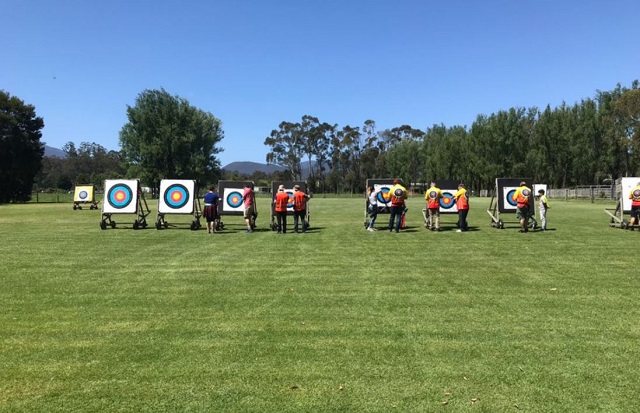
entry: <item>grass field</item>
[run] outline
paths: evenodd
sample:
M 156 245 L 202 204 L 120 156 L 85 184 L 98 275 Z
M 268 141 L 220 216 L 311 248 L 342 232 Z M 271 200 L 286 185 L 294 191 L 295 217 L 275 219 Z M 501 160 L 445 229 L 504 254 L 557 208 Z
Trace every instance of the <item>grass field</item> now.
M 114 216 L 119 228 L 99 230 L 100 211 L 73 211 L 70 204 L 0 205 L 0 412 L 11 412 L 631 412 L 639 410 L 640 366 L 640 273 L 635 252 L 640 242 L 640 233 L 609 228 L 603 204 L 551 201 L 549 232 L 518 234 L 514 216 L 507 216 L 507 229 L 490 228 L 486 199 L 471 198 L 470 232 L 427 232 L 422 225 L 422 199 L 409 199 L 408 228 L 404 233 L 366 232 L 363 226 L 364 199 L 314 198 L 311 202 L 311 233 L 278 235 L 267 229 L 269 215 L 265 200 L 259 200 L 258 231 L 245 235 L 240 217 L 225 217 L 225 232 L 214 235 L 188 230 L 189 216 L 167 217 L 176 228 L 132 230 L 133 216 Z M 444 216 L 445 227 L 452 228 L 453 216 Z M 388 215 L 378 217 L 381 230 Z

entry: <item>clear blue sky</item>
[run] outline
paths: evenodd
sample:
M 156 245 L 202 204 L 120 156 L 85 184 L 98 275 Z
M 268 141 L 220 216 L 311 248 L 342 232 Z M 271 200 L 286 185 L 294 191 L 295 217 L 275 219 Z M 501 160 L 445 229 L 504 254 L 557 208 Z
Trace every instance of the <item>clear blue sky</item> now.
M 299 121 L 304 114 L 341 126 L 361 126 L 367 118 L 375 121 L 379 130 L 407 124 L 422 130 L 434 124 L 470 126 L 478 114 L 488 114 L 511 107 L 554 106 L 595 96 L 596 90 L 612 90 L 618 82 L 627 87 L 640 76 L 640 3 L 636 0 L 412 0 L 266 0 L 262 1 L 224 0 L 112 0 L 99 2 L 88 0 L 0 0 L 2 56 L 0 67 L 0 88 L 32 105 L 44 119 L 43 142 L 58 148 L 66 142 L 96 142 L 110 149 L 119 149 L 118 134 L 127 121 L 126 110 L 143 90 L 163 88 L 223 121 L 222 164 L 243 160 L 264 162 L 268 149 L 262 142 L 281 121 Z

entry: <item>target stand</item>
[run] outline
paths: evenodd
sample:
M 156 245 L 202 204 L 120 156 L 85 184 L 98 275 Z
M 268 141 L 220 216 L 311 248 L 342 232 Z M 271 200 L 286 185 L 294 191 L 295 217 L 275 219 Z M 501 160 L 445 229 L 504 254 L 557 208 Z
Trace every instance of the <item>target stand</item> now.
M 135 214 L 136 218 L 133 223 L 133 229 L 146 228 L 147 224 L 146 218 L 150 213 L 146 200 L 140 186 L 139 180 L 105 180 L 105 196 L 102 208 L 102 218 L 100 222 L 100 228 L 104 231 L 107 227 L 116 228 L 116 221 L 111 217 L 115 214 Z
M 532 182 L 532 178 L 496 178 L 496 190 L 490 201 L 489 207 L 487 211 L 491 218 L 490 226 L 500 229 L 505 229 L 505 221 L 502 219 L 501 214 L 515 214 L 517 210 L 517 203 L 514 197 L 516 191 L 521 181 Z M 535 202 L 532 190 L 529 195 L 529 213 L 528 228 L 535 230 L 538 226 L 535 216 Z M 518 221 L 515 222 L 519 225 Z
M 221 217 L 228 216 L 244 216 L 244 208 L 243 197 L 245 185 L 253 185 L 252 181 L 238 181 L 222 180 L 218 182 L 217 190 L 220 197 L 220 201 L 218 204 L 218 220 L 216 223 L 216 230 L 219 231 L 224 230 L 225 224 Z M 257 202 L 254 195 L 254 200 L 256 203 L 255 213 L 251 218 L 251 227 L 256 228 L 257 210 Z M 244 217 L 242 221 L 242 226 L 245 227 Z
M 454 200 L 454 195 L 457 191 L 459 181 L 455 180 L 439 180 L 435 183 L 440 189 L 443 195 L 439 202 L 440 206 L 439 207 L 441 226 L 443 222 L 443 216 L 455 214 L 456 218 L 455 227 L 459 228 L 460 224 L 459 223 L 457 206 Z M 432 224 L 428 214 L 428 209 L 426 208 L 422 210 L 425 228 L 431 228 L 436 224 Z
M 95 199 L 95 187 L 92 185 L 79 185 L 75 187 L 74 191 L 73 210 L 82 210 L 84 206 L 89 205 L 89 210 L 97 210 L 98 208 L 97 202 Z
M 617 198 L 618 198 L 615 209 L 609 209 L 605 208 L 604 212 L 609 215 L 610 219 L 609 226 L 614 228 L 629 229 L 630 227 L 630 220 L 626 220 L 625 213 L 631 213 L 632 204 L 632 200 L 628 198 L 628 194 L 630 194 L 633 189 L 640 181 L 640 177 L 627 177 L 616 180 L 616 187 L 619 188 L 616 192 Z M 637 222 L 633 229 L 640 227 Z
M 202 217 L 202 209 L 197 194 L 195 180 L 175 180 L 163 179 L 160 184 L 160 196 L 158 206 L 158 213 L 155 225 L 157 230 L 165 229 L 171 226 L 166 219 L 166 215 L 191 215 L 193 219 L 190 224 L 190 230 L 197 230 L 201 228 L 200 218 Z
M 274 201 L 280 185 L 284 185 L 287 194 L 289 198 L 287 206 L 287 216 L 294 216 L 294 186 L 297 185 L 301 188 L 299 189 L 308 195 L 308 186 L 306 181 L 273 181 L 271 187 L 272 199 L 271 197 L 270 216 L 270 227 L 272 231 L 277 231 L 277 220 Z M 305 230 L 310 228 L 310 213 L 309 204 L 307 201 L 305 213 L 302 220 L 302 225 Z

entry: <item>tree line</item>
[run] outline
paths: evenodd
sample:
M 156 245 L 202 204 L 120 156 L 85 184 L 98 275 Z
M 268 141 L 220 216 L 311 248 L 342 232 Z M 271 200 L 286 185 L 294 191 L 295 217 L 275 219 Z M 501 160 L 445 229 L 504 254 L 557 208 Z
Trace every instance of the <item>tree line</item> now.
M 4 91 L 0 91 L 0 203 L 29 200 L 32 189 L 55 188 L 69 190 L 76 184 L 101 184 L 104 179 L 137 176 L 147 186 L 158 189 L 161 178 L 194 179 L 202 186 L 220 179 L 254 180 L 264 186 L 271 180 L 298 180 L 305 176 L 313 192 L 364 192 L 365 179 L 399 177 L 408 183 L 426 183 L 431 180 L 456 179 L 465 182 L 470 189 L 492 189 L 497 177 L 529 177 L 554 187 L 600 184 L 625 176 L 640 176 L 640 88 L 637 80 L 628 88 L 618 84 L 612 91 L 597 91 L 594 98 L 586 98 L 572 105 L 564 104 L 554 108 L 512 108 L 488 115 L 479 115 L 470 126 L 434 125 L 423 130 L 406 125 L 378 131 L 374 120 L 366 120 L 362 126 L 337 126 L 305 114 L 299 122 L 282 121 L 263 142 L 268 149 L 265 161 L 283 166 L 285 170 L 269 175 L 259 172 L 247 177 L 232 171 L 221 171 L 218 155 L 223 149 L 218 145 L 224 137 L 222 122 L 210 113 L 194 107 L 185 99 L 171 95 L 164 90 L 146 90 L 139 94 L 134 105 L 126 107 L 128 120 L 119 133 L 120 151 L 109 151 L 95 143 L 82 142 L 78 147 L 71 141 L 64 146 L 65 158 L 43 158 L 43 145 L 40 141 L 45 121 L 36 115 L 35 108 Z
M 343 126 L 322 122 L 316 117 L 305 115 L 300 122 L 282 122 L 263 142 L 270 149 L 265 161 L 286 166 L 292 180 L 300 179 L 303 174 L 301 161 L 308 160 L 308 171 L 304 171 L 315 191 L 346 192 L 363 192 L 366 178 L 400 177 L 407 183 L 427 183 L 431 180 L 456 179 L 464 182 L 472 189 L 493 189 L 497 177 L 528 177 L 555 188 L 599 184 L 625 176 L 640 175 L 640 91 L 637 79 L 629 89 L 618 84 L 612 91 L 597 91 L 595 98 L 586 98 L 572 105 L 564 104 L 554 108 L 512 108 L 488 115 L 478 115 L 470 127 L 434 125 L 422 131 L 407 125 L 377 132 L 374 120 L 368 120 L 360 127 Z

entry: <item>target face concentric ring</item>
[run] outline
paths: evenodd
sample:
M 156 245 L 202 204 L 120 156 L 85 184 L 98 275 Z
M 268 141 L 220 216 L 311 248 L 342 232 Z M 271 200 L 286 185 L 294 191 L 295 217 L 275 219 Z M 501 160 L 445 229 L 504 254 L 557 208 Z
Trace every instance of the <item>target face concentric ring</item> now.
M 237 208 L 241 206 L 243 202 L 243 197 L 241 193 L 237 191 L 231 191 L 227 196 L 226 201 L 228 205 L 234 208 Z
M 85 200 L 88 196 L 88 192 L 84 190 L 83 190 L 79 192 L 78 196 L 81 200 Z
M 294 199 L 294 195 L 292 191 L 286 191 L 286 192 L 288 196 L 288 201 L 287 208 L 293 208 L 295 203 Z
M 166 205 L 170 208 L 175 209 L 179 209 L 184 207 L 188 203 L 189 197 L 189 191 L 184 185 L 180 184 L 171 184 L 165 191 L 163 195 Z
M 443 197 L 440 199 L 439 203 L 441 208 L 446 209 L 450 209 L 454 207 L 455 205 L 454 198 L 452 194 L 448 192 L 443 192 Z
M 111 187 L 107 195 L 107 199 L 109 203 L 113 208 L 120 209 L 126 208 L 133 200 L 133 192 L 131 188 L 127 185 L 123 184 L 118 184 Z
M 377 195 L 378 202 L 380 202 L 386 204 L 390 202 L 390 198 L 389 194 L 390 190 L 388 187 L 384 187 L 382 188 L 381 188 Z
M 640 189 L 635 189 L 634 191 L 633 189 L 632 197 L 635 198 L 640 198 Z
M 516 191 L 517 190 L 513 189 L 509 191 L 508 191 L 505 197 L 508 204 L 512 206 L 517 206 L 517 201 L 514 196 L 515 196 Z

